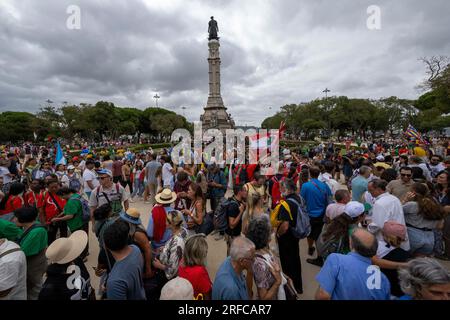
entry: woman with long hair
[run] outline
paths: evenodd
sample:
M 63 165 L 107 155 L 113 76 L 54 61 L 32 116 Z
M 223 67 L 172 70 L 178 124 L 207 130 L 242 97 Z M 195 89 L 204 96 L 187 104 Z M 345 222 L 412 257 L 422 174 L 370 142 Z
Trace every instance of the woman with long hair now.
M 186 224 L 187 222 L 188 235 L 194 235 L 198 229 L 202 225 L 204 217 L 204 213 L 206 209 L 205 201 L 201 187 L 195 183 L 191 183 L 188 190 L 187 195 L 190 200 L 191 204 L 189 209 L 185 209 L 181 210 L 187 220 Z
M 432 198 L 426 185 L 421 183 L 414 183 L 411 187 L 411 191 L 406 194 L 405 199 L 405 203 L 403 206 L 403 210 L 405 217 L 405 221 L 407 226 L 408 236 L 411 248 L 410 252 L 415 255 L 422 256 L 432 255 L 435 241 L 433 230 L 442 228 L 444 213 L 442 208 L 436 200 Z
M 325 225 L 317 241 L 317 245 L 318 257 L 315 259 L 307 259 L 307 262 L 318 266 L 322 266 L 327 257 L 332 253 L 336 253 L 345 254 L 350 252 L 349 235 L 350 237 L 351 232 L 364 218 L 364 205 L 356 201 L 350 201 L 345 207 L 343 213 L 332 220 L 329 224 Z
M 245 222 L 242 227 L 243 233 L 246 233 L 249 223 L 254 219 L 265 216 L 264 204 L 264 200 L 262 196 L 258 193 L 254 193 L 253 195 L 249 196 L 249 200 L 251 205 L 249 209 L 248 210 L 248 214 L 247 219 L 243 222 Z

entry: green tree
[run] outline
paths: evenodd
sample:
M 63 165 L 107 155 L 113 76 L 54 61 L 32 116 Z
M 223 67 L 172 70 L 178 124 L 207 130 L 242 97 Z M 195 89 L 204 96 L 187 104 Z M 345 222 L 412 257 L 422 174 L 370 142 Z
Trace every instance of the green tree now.
M 7 111 L 0 114 L 0 138 L 2 142 L 10 142 L 30 140 L 33 141 L 34 139 L 33 132 L 34 130 L 35 116 L 29 113 L 25 112 L 17 112 Z

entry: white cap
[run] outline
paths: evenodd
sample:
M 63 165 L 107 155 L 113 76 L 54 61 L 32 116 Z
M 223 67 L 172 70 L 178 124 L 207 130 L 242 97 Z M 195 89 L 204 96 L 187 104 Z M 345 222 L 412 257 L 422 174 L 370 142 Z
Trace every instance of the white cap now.
M 381 162 L 385 160 L 384 156 L 382 155 L 378 155 L 376 158 L 377 161 L 381 161 Z
M 357 201 L 349 201 L 351 202 L 347 203 L 344 209 L 344 213 L 346 213 L 349 217 L 353 218 L 353 219 L 358 217 L 364 213 L 365 209 L 364 205 L 361 203 Z
M 69 165 L 67 168 L 67 170 L 73 170 L 76 168 L 72 165 Z
M 192 285 L 189 281 L 185 279 L 180 277 L 176 277 L 165 284 L 161 291 L 160 300 L 193 300 L 194 295 L 194 291 Z

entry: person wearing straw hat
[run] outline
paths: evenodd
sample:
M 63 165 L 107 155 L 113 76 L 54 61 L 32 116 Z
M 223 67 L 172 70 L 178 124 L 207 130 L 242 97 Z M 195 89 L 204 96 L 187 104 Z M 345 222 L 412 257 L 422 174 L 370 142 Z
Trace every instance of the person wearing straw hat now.
M 157 204 L 152 209 L 147 228 L 147 234 L 150 240 L 152 240 L 152 247 L 154 251 L 155 251 L 164 246 L 171 236 L 170 228 L 166 228 L 166 217 L 169 212 L 174 210 L 171 206 L 172 202 L 173 204 L 177 198 L 176 193 L 171 191 L 170 189 L 166 188 L 160 193 L 155 196 L 155 200 Z
M 50 264 L 47 269 L 47 278 L 44 283 L 41 291 L 39 295 L 39 300 L 82 300 L 95 299 L 95 295 L 90 283 L 90 277 L 88 271 L 81 258 L 81 255 L 87 245 L 88 239 L 87 233 L 82 230 L 78 230 L 73 233 L 67 238 L 60 238 L 54 241 L 46 250 L 46 256 Z
M 141 251 L 143 255 L 144 261 L 144 278 L 152 278 L 153 274 L 151 266 L 152 264 L 152 254 L 149 240 L 146 231 L 142 225 L 140 217 L 140 213 L 138 209 L 134 208 L 130 208 L 125 212 L 120 212 L 120 219 L 121 219 L 129 224 L 130 231 L 129 234 L 129 243 L 138 246 Z

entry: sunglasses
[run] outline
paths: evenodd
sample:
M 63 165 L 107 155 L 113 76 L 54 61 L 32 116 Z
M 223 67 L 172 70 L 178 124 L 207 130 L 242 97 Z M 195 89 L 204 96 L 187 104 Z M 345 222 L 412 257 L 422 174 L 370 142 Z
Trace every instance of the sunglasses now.
M 109 176 L 105 177 L 100 177 L 100 180 L 104 180 L 110 178 Z
M 412 177 L 412 174 L 401 174 L 402 177 Z

